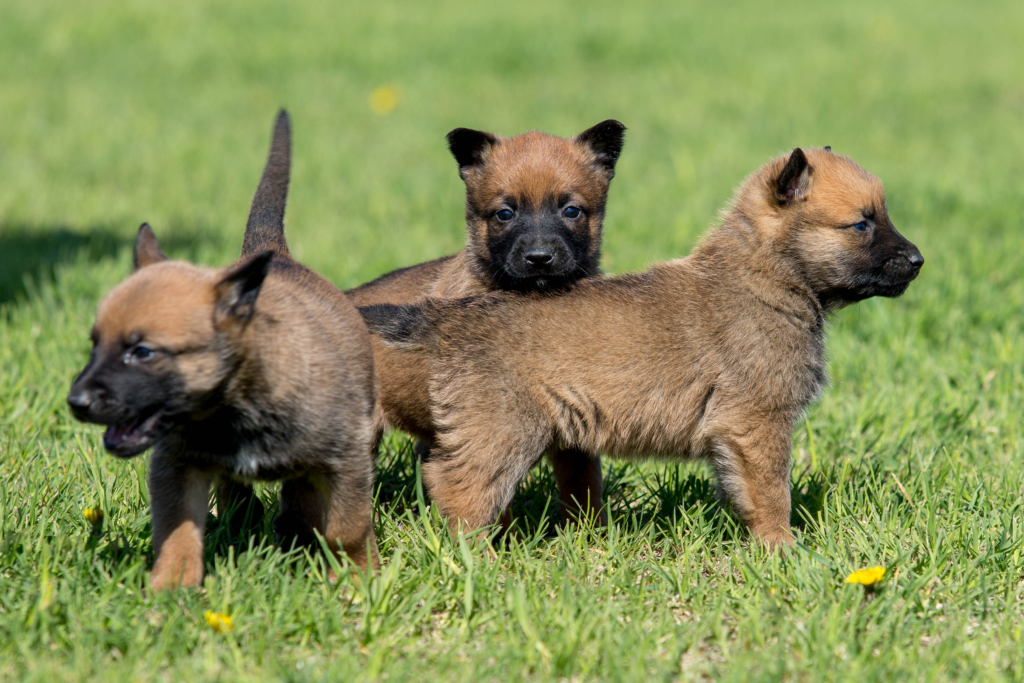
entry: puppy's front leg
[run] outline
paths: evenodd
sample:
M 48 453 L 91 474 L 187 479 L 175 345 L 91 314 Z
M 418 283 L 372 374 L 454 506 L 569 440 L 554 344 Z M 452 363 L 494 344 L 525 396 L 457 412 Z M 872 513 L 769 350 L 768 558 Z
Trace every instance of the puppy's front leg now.
M 204 570 L 203 559 L 203 538 L 206 518 L 209 510 L 209 491 L 212 480 L 211 474 L 177 463 L 174 458 L 158 448 L 154 453 L 151 462 L 150 490 L 155 561 L 149 582 L 154 590 L 161 590 L 182 585 L 197 586 L 202 583 Z
M 720 487 L 739 515 L 747 524 L 756 538 L 773 548 L 791 545 L 794 541 L 790 528 L 791 497 L 790 486 L 790 464 L 791 432 L 788 428 L 788 421 L 781 420 L 777 423 L 764 423 L 740 434 L 724 434 L 713 439 L 713 461 Z

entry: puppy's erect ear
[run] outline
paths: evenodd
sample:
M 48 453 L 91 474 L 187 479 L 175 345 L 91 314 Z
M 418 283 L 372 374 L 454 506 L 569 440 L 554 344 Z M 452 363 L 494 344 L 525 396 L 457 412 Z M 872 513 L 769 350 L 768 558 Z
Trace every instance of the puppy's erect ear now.
M 216 300 L 215 319 L 218 323 L 229 320 L 245 323 L 250 319 L 255 310 L 256 301 L 262 285 L 270 267 L 274 252 L 264 251 L 229 271 L 226 275 L 216 286 Z
M 800 148 L 795 148 L 791 154 L 786 165 L 776 180 L 775 186 L 776 200 L 782 205 L 788 205 L 796 200 L 805 198 L 810 191 L 810 176 L 812 169 L 804 153 Z
M 135 272 L 141 268 L 155 263 L 167 260 L 167 257 L 160 246 L 151 228 L 147 223 L 143 223 L 138 232 L 133 255 L 133 268 Z
M 465 179 L 467 170 L 480 164 L 483 160 L 485 154 L 488 149 L 499 142 L 498 137 L 486 132 L 464 128 L 457 128 L 446 134 L 450 150 L 459 165 L 460 176 Z
M 614 168 L 622 150 L 626 128 L 622 123 L 616 120 L 610 119 L 597 124 L 576 136 L 575 141 L 588 147 L 595 155 L 599 164 L 609 171 L 609 178 L 614 174 Z

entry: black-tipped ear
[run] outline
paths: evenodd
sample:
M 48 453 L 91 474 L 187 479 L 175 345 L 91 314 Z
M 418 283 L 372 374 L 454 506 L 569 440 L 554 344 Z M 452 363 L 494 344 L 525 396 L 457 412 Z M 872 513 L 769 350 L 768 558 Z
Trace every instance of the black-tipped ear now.
M 159 244 L 154 233 L 148 223 L 144 223 L 140 226 L 134 248 L 133 261 L 134 272 L 141 268 L 159 262 L 167 260 L 167 256 L 162 249 Z
M 831 145 L 827 145 L 822 149 L 827 152 L 831 152 L 832 148 Z
M 811 168 L 805 155 L 799 147 L 792 152 L 786 165 L 778 177 L 776 183 L 776 198 L 779 203 L 784 205 L 789 204 L 796 199 L 806 196 L 809 189 L 810 174 Z
M 216 316 L 218 320 L 235 319 L 244 322 L 248 321 L 254 312 L 256 301 L 262 285 L 269 270 L 274 253 L 273 251 L 264 251 L 230 271 L 216 286 L 217 303 Z
M 460 175 L 464 180 L 466 170 L 481 163 L 488 148 L 500 142 L 497 136 L 481 131 L 464 128 L 456 128 L 446 135 L 450 150 L 459 165 Z
M 595 155 L 598 162 L 613 174 L 615 165 L 621 153 L 624 142 L 626 127 L 617 120 L 609 119 L 595 125 L 576 136 L 576 141 L 587 146 Z

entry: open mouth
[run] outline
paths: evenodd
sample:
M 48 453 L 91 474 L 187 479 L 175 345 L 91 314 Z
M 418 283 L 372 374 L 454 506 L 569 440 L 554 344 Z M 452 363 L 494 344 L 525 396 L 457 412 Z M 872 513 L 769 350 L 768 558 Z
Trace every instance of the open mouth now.
M 109 425 L 104 435 L 104 446 L 113 455 L 124 458 L 131 457 L 144 451 L 154 444 L 157 438 L 155 428 L 159 422 L 161 415 L 157 410 L 151 413 L 142 415 L 122 423 Z

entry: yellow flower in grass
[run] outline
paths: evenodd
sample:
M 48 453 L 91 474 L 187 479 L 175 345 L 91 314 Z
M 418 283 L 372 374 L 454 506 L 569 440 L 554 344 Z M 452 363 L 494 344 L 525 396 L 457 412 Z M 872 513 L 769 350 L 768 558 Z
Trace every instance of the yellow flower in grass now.
M 102 525 L 104 518 L 104 511 L 98 507 L 88 507 L 83 509 L 83 516 L 95 529 Z
M 389 113 L 397 106 L 399 98 L 398 90 L 394 86 L 386 85 L 378 88 L 371 94 L 369 102 L 371 110 L 377 114 L 384 115 Z
M 860 584 L 866 586 L 871 586 L 881 581 L 886 571 L 884 567 L 880 566 L 862 569 L 853 572 L 846 578 L 845 582 L 849 584 Z
M 232 617 L 226 614 L 216 612 L 208 610 L 204 613 L 204 617 L 209 626 L 215 631 L 219 633 L 227 633 L 233 630 Z

